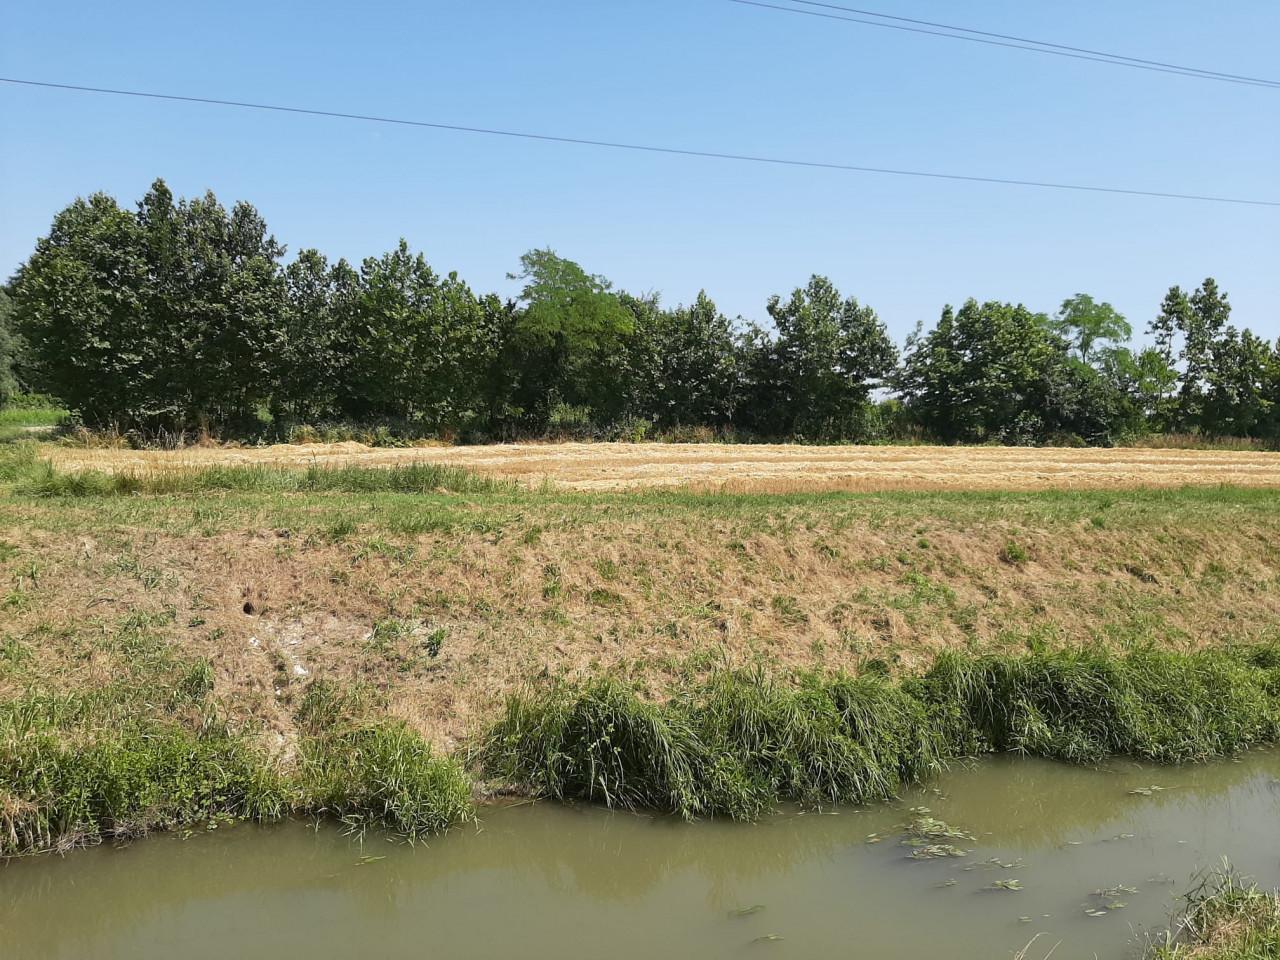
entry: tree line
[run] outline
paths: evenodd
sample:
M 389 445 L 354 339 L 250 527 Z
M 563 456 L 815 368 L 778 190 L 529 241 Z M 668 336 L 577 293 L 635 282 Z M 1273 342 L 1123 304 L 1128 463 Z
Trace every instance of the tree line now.
M 913 333 L 900 351 L 871 307 L 843 295 L 822 275 L 767 303 L 768 327 L 726 317 L 704 291 L 690 305 L 664 306 L 656 295 L 633 295 L 547 249 L 527 252 L 512 277 L 523 285 L 515 299 L 475 292 L 454 273 L 441 274 L 406 244 L 355 265 L 304 248 L 290 261 L 255 207 L 241 201 L 228 210 L 212 195 L 180 200 L 158 179 L 132 211 L 101 192 L 66 206 L 0 295 L 0 403 L 23 388 L 57 395 L 87 426 L 148 433 L 204 431 L 223 437 L 287 436 L 304 426 L 375 423 L 398 434 L 481 440 L 546 435 L 643 437 L 652 431 L 830 442 L 919 438 L 951 443 L 1110 443 L 1155 431 L 1280 439 L 1280 346 L 1230 324 L 1229 297 L 1209 278 L 1191 292 L 1172 287 L 1147 328 L 1151 345 L 1133 346 L 1131 325 L 1114 308 L 1083 293 L 1067 300 L 1052 317 L 1017 304 L 969 300 Z

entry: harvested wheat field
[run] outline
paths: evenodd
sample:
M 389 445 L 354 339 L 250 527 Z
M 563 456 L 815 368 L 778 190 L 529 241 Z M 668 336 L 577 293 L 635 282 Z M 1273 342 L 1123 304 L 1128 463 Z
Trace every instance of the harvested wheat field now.
M 147 474 L 215 466 L 383 466 L 426 463 L 457 465 L 535 486 L 547 483 L 566 490 L 617 490 L 674 487 L 756 492 L 845 491 L 1106 489 L 1139 486 L 1169 487 L 1192 485 L 1280 486 L 1280 454 L 1264 452 L 1125 448 L 1065 448 L 582 443 L 376 448 L 351 442 L 242 448 L 210 446 L 171 451 L 48 447 L 46 454 L 60 470 Z

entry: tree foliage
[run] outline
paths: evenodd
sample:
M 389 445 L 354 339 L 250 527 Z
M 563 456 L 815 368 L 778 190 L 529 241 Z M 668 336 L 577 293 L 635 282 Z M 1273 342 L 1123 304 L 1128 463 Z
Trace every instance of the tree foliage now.
M 747 438 L 866 442 L 909 435 L 949 443 L 1107 443 L 1153 430 L 1280 439 L 1280 346 L 1232 325 L 1230 300 L 1211 278 L 1189 293 L 1172 286 L 1148 328 L 1151 345 L 1133 346 L 1130 323 L 1109 304 L 1082 293 L 1064 300 L 1053 318 L 1014 303 L 967 301 L 909 337 L 902 359 L 875 311 L 821 276 L 767 302 L 767 325 L 726 318 L 704 290 L 689 304 L 665 308 L 656 294 L 632 294 L 549 249 L 530 250 L 510 278 L 521 284 L 515 300 L 475 292 L 454 273 L 441 273 L 405 243 L 354 265 L 305 248 L 289 261 L 256 209 L 243 201 L 226 209 L 211 192 L 186 201 L 157 180 L 133 211 L 103 193 L 76 200 L 58 213 L 0 299 L 0 404 L 21 387 L 55 393 L 88 424 L 140 431 L 205 431 L 226 436 L 287 435 L 296 428 L 355 422 L 416 436 L 515 437 L 531 435 L 644 436 L 650 430 L 715 430 Z
M 13 301 L 4 290 L 0 288 L 0 405 L 8 403 L 21 389 L 18 373 L 22 343 L 15 326 Z
M 1128 321 L 1108 303 L 1095 301 L 1091 295 L 1079 293 L 1063 302 L 1053 322 L 1053 329 L 1068 342 L 1080 360 L 1089 362 L 1095 348 L 1102 344 L 1118 345 L 1126 342 L 1132 337 L 1132 328 Z
M 871 391 L 896 368 L 897 351 L 873 309 L 860 304 L 854 296 L 844 299 L 828 278 L 814 275 L 805 287 L 795 289 L 786 301 L 775 295 L 766 306 L 777 332 L 776 353 L 778 392 L 773 410 L 777 432 L 819 439 L 865 438 L 864 422 Z

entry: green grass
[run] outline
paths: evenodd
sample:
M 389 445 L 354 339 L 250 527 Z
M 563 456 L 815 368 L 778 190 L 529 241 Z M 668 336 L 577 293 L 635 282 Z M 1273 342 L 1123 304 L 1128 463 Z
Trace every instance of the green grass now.
M 456 466 L 422 463 L 382 468 L 313 466 L 304 470 L 261 466 L 217 466 L 194 471 L 176 471 L 140 474 L 126 472 L 110 474 L 94 470 L 61 472 L 46 462 L 35 462 L 16 477 L 18 494 L 42 497 L 96 497 L 142 495 L 176 495 L 226 491 L 281 494 L 354 493 L 364 494 L 377 493 L 420 494 L 447 492 L 458 494 L 487 494 L 513 489 L 513 484 Z
M 1144 650 L 1121 656 L 1097 650 L 1011 657 L 944 655 L 926 675 L 896 684 L 880 677 L 806 674 L 791 678 L 770 677 L 760 671 L 719 671 L 685 686 L 659 705 L 631 685 L 611 676 L 580 683 L 551 682 L 512 696 L 481 751 L 481 764 L 489 776 L 553 798 L 659 808 L 690 818 L 714 813 L 749 820 L 781 800 L 816 806 L 881 799 L 941 768 L 950 760 L 985 752 L 1008 751 L 1080 763 L 1096 763 L 1116 753 L 1158 762 L 1183 762 L 1229 755 L 1280 737 L 1280 649 L 1264 648 L 1167 654 Z
M 0 408 L 0 444 L 7 443 L 31 437 L 33 433 L 43 432 L 45 428 L 52 429 L 61 423 L 68 415 L 68 411 L 53 405 L 51 401 L 44 398 L 33 398 L 35 403 L 11 404 Z
M 141 835 L 153 830 L 223 817 L 264 820 L 282 817 L 291 807 L 290 789 L 250 739 L 229 730 L 207 703 L 207 687 L 188 676 L 169 687 L 125 681 L 91 693 L 60 695 L 36 691 L 0 705 L 0 856 L 10 856 Z
M 1148 955 L 1151 960 L 1274 960 L 1280 956 L 1280 896 L 1262 891 L 1227 871 L 1188 896 L 1186 910 L 1167 938 Z
M 207 662 L 177 660 L 161 645 L 148 644 L 146 629 L 125 627 L 117 638 L 138 661 L 134 674 L 95 691 L 61 694 L 36 688 L 0 704 L 0 857 L 23 855 L 143 835 L 147 832 L 228 818 L 271 822 L 292 815 L 330 816 L 358 832 L 376 825 L 412 841 L 472 818 L 471 781 L 456 760 L 435 757 L 426 742 L 398 721 L 364 719 L 360 699 L 315 683 L 303 698 L 298 762 L 286 765 L 267 755 L 249 733 L 230 729 L 212 695 L 213 675 Z
M 547 682 L 512 697 L 473 757 L 491 779 L 538 796 L 672 812 L 689 819 L 709 816 L 754 819 L 784 800 L 815 807 L 886 799 L 961 758 L 1001 749 L 1089 764 L 1118 753 L 1163 762 L 1202 760 L 1277 741 L 1280 730 L 1280 649 L 1261 647 L 1185 654 L 1077 652 L 1007 657 L 943 656 L 927 674 L 897 683 L 882 675 L 794 674 L 722 669 L 686 682 L 661 704 L 613 674 L 577 683 Z M 415 840 L 474 817 L 471 779 L 460 758 L 436 756 L 419 734 L 379 713 L 378 696 L 320 681 L 309 684 L 297 708 L 297 761 L 286 765 L 264 753 L 247 731 L 235 731 L 223 720 L 208 663 L 180 659 L 156 639 L 146 618 L 129 618 L 105 644 L 129 660 L 131 674 L 95 691 L 59 695 L 37 687 L 0 704 L 0 856 L 38 852 L 224 817 L 267 821 L 298 814 L 335 817 L 357 832 L 374 825 Z
M 422 463 L 398 468 L 335 468 L 217 467 L 182 473 L 145 475 L 58 471 L 40 459 L 36 443 L 0 445 L 0 483 L 10 495 L 0 497 L 0 522 L 19 516 L 48 527 L 95 525 L 138 525 L 165 532 L 238 529 L 259 523 L 282 527 L 326 528 L 352 507 L 351 493 L 360 494 L 361 522 L 372 528 L 406 534 L 454 530 L 497 531 L 521 522 L 520 535 L 528 535 L 532 518 L 542 530 L 608 523 L 680 521 L 733 523 L 742 537 L 757 531 L 779 536 L 820 523 L 837 535 L 847 523 L 889 528 L 941 522 L 962 531 L 996 523 L 1048 531 L 1084 526 L 1112 530 L 1214 527 L 1255 518 L 1280 521 L 1280 499 L 1273 490 L 1223 486 L 1115 491 L 803 493 L 737 493 L 652 489 L 618 492 L 586 492 L 531 489 L 456 467 Z M 33 512 L 33 501 L 58 501 L 56 510 Z
M 337 728 L 304 739 L 301 750 L 299 781 L 303 798 L 299 807 L 311 813 L 336 817 L 356 833 L 377 825 L 413 841 L 446 830 L 452 825 L 474 818 L 470 779 L 457 759 L 436 757 L 423 739 L 396 720 Z

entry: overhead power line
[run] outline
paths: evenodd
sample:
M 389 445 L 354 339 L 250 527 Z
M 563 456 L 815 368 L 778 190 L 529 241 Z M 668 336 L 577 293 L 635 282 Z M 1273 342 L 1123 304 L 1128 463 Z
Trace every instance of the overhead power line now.
M 737 4 L 820 18 L 1019 50 L 1148 71 L 1248 86 L 1280 89 L 1280 80 L 1240 75 L 1106 52 L 993 32 L 882 13 L 813 0 L 790 0 L 791 3 L 823 9 L 806 9 L 758 0 L 729 0 Z M 823 11 L 839 11 L 843 13 L 831 13 Z M 842 14 L 859 14 L 856 17 Z
M 396 125 L 528 140 L 681 156 L 807 168 L 965 182 L 1178 200 L 1280 208 L 1280 201 L 1033 180 L 893 168 L 835 162 L 774 157 L 760 155 L 632 143 L 517 131 L 458 124 L 225 99 L 119 89 L 8 77 L 0 77 L 0 82 L 31 87 L 184 103 L 190 103 Z

